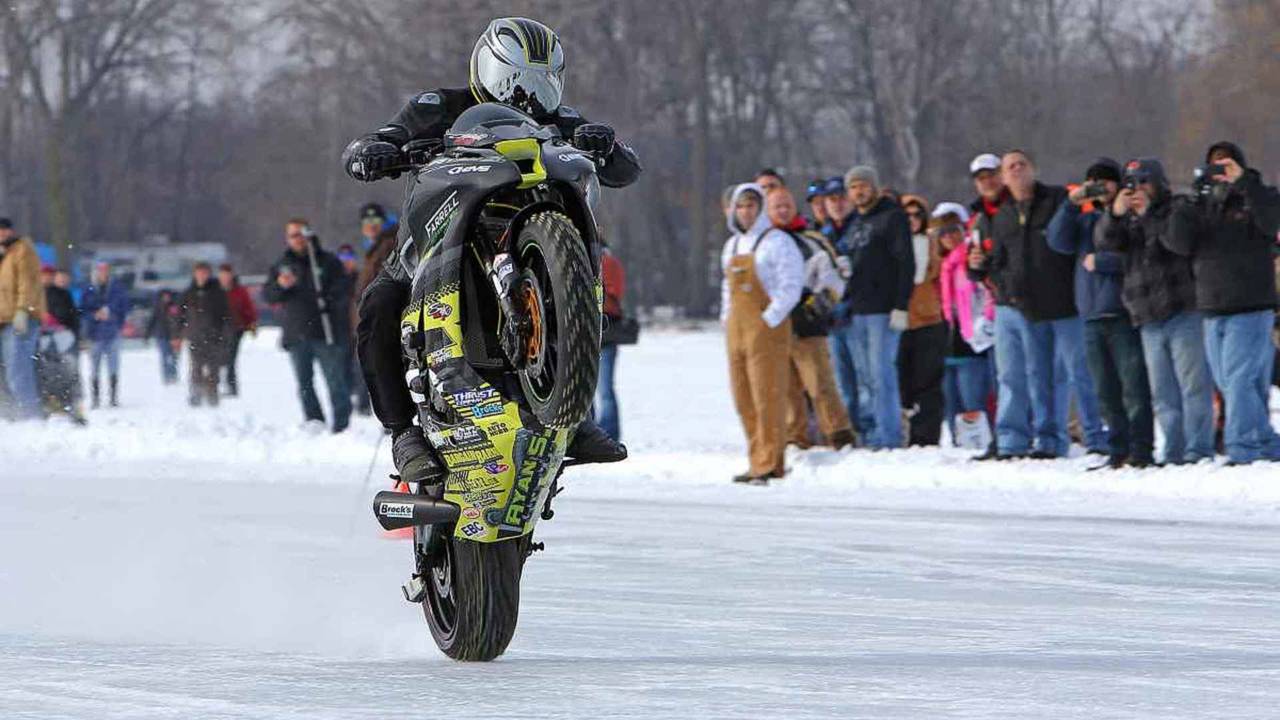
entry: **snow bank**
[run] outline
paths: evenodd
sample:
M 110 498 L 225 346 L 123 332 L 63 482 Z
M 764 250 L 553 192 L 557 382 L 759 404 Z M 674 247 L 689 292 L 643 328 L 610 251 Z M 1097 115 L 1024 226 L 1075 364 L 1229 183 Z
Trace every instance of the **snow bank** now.
M 1084 472 L 1097 458 L 1001 463 L 972 463 L 967 452 L 951 449 L 917 449 L 887 452 L 813 450 L 788 456 L 792 474 L 768 488 L 732 487 L 727 479 L 746 465 L 741 431 L 729 397 L 721 335 L 709 332 L 649 332 L 638 346 L 623 349 L 618 370 L 624 432 L 634 458 L 618 466 L 575 470 L 565 481 L 571 491 L 584 497 L 623 499 L 659 495 L 675 501 L 840 508 L 875 507 L 948 510 L 1019 515 L 1053 515 L 1280 524 L 1280 465 L 1225 468 L 1221 461 L 1182 468 Z M 381 485 L 389 468 L 387 444 L 373 419 L 356 417 L 351 431 L 336 436 L 302 424 L 294 380 L 274 331 L 247 340 L 241 352 L 242 397 L 225 401 L 218 409 L 188 409 L 185 385 L 161 386 L 154 349 L 137 347 L 125 353 L 121 408 L 90 412 L 90 427 L 80 430 L 61 420 L 9 426 L 0 437 L 0 454 L 8 468 L 38 468 L 49 476 L 99 472 L 196 479 L 208 482 L 298 482 L 362 486 L 372 461 L 374 484 Z M 326 408 L 322 379 L 317 372 L 316 382 Z

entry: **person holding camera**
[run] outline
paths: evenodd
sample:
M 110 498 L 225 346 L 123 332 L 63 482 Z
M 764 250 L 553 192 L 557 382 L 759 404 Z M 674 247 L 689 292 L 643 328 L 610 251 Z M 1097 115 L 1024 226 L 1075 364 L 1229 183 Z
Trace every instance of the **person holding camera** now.
M 1170 190 L 1161 162 L 1153 158 L 1138 158 L 1126 164 L 1121 188 L 1095 228 L 1095 242 L 1099 251 L 1123 254 L 1123 303 L 1140 336 L 1154 414 L 1164 437 L 1161 464 L 1193 463 L 1214 456 L 1212 390 L 1204 349 L 1202 318 L 1197 310 L 1196 287 L 1189 260 L 1166 249 L 1175 199 Z
M 1086 171 L 1084 184 L 1069 189 L 1068 200 L 1059 207 L 1048 227 L 1047 240 L 1051 250 L 1076 258 L 1074 293 L 1076 306 L 1084 322 L 1085 357 L 1107 422 L 1107 464 L 1099 467 L 1147 467 L 1153 463 L 1153 422 L 1151 400 L 1140 335 L 1133 325 L 1122 301 L 1124 255 L 1095 249 L 1094 231 L 1099 219 L 1116 198 L 1121 184 L 1121 165 L 1111 158 L 1100 157 Z
M 1258 171 L 1248 167 L 1242 150 L 1231 142 L 1219 142 L 1207 149 L 1205 166 L 1198 171 L 1192 197 L 1176 205 L 1170 220 L 1170 232 L 1163 238 L 1168 250 L 1191 259 L 1195 277 L 1198 307 L 1204 314 L 1204 338 L 1210 371 L 1223 397 L 1225 408 L 1224 441 L 1230 465 L 1248 464 L 1258 460 L 1280 461 L 1280 438 L 1270 424 L 1268 397 L 1274 354 L 1269 344 L 1277 298 L 1271 256 L 1280 222 L 1280 190 L 1264 184 Z
M 333 412 L 331 431 L 338 434 L 347 428 L 352 410 L 346 367 L 346 354 L 350 352 L 349 311 L 349 279 L 340 261 L 324 249 L 304 218 L 292 218 L 285 225 L 286 247 L 278 262 L 270 268 L 261 294 L 266 302 L 282 306 L 282 345 L 290 357 L 306 422 L 322 427 L 326 418 L 314 389 L 314 365 L 319 364 L 328 389 Z

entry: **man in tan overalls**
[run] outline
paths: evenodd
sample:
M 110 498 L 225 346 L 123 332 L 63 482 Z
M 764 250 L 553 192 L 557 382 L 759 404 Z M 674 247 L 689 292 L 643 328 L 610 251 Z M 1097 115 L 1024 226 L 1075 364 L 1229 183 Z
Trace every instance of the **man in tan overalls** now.
M 731 234 L 722 251 L 723 270 L 721 316 L 726 329 L 730 375 L 735 404 L 747 435 L 750 463 L 749 471 L 733 478 L 736 483 L 767 484 L 769 479 L 784 476 L 785 428 L 789 382 L 791 331 L 789 315 L 801 297 L 805 274 L 803 257 L 788 234 L 772 228 L 763 208 L 764 193 L 757 184 L 743 184 L 733 192 L 726 215 Z

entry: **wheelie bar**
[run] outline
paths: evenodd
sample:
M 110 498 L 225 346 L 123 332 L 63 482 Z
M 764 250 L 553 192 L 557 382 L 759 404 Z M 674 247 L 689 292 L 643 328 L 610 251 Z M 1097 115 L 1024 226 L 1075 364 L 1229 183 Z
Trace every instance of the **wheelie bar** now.
M 424 495 L 389 491 L 381 491 L 376 494 L 373 501 L 373 511 L 381 527 L 386 530 L 391 530 L 409 527 L 453 523 L 459 518 L 459 508 L 455 505 L 445 501 L 433 499 Z

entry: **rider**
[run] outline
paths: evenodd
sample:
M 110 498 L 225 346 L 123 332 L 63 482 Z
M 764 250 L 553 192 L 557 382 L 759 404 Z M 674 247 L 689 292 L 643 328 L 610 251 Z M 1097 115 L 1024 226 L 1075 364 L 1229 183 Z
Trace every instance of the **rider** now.
M 642 169 L 632 149 L 615 140 L 611 126 L 587 122 L 576 110 L 560 104 L 565 57 L 558 36 L 544 24 L 522 18 L 502 18 L 492 21 L 477 42 L 471 56 L 469 88 L 461 89 L 443 88 L 417 94 L 390 122 L 368 135 L 356 139 L 345 149 L 342 160 L 345 170 L 354 179 L 367 182 L 387 177 L 396 178 L 408 162 L 401 149 L 413 140 L 440 139 L 464 110 L 483 102 L 501 102 L 528 113 L 543 124 L 553 125 L 578 149 L 595 154 L 604 161 L 597 174 L 601 185 L 621 188 L 635 181 Z M 416 410 L 405 381 L 400 331 L 401 315 L 410 298 L 411 279 L 400 263 L 389 258 L 383 269 L 365 291 L 360 302 L 356 346 L 376 416 L 393 435 L 393 461 L 402 478 L 413 483 L 440 474 L 440 468 L 420 428 L 413 424 Z M 585 462 L 609 462 L 626 458 L 626 451 L 588 418 L 577 428 L 565 454 Z

